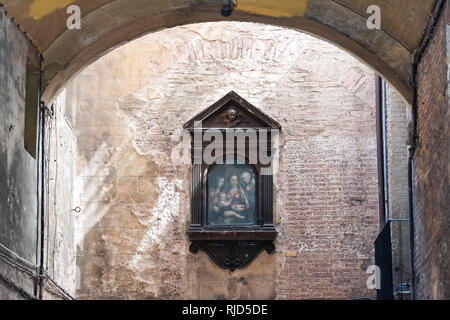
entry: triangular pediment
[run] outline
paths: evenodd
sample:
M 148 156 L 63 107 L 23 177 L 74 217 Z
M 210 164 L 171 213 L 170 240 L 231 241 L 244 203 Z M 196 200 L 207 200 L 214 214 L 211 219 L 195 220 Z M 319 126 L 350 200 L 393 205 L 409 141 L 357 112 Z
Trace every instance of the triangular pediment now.
M 200 121 L 202 122 L 202 128 L 256 128 L 279 129 L 281 128 L 280 124 L 244 99 L 233 91 L 231 91 L 218 101 L 198 114 L 184 125 L 184 129 L 193 130 L 195 122 Z

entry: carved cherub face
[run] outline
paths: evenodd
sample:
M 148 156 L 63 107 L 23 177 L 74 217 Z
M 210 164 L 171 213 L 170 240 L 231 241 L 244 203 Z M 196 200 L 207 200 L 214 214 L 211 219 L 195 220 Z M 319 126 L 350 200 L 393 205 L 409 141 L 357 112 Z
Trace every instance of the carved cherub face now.
M 231 109 L 227 112 L 227 116 L 230 121 L 233 122 L 236 120 L 238 113 L 236 110 L 232 109 Z

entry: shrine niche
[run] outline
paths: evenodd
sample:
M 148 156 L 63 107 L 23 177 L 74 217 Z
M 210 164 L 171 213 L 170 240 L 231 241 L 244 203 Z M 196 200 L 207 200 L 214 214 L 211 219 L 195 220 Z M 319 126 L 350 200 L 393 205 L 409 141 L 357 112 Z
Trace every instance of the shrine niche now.
M 276 250 L 273 243 L 277 234 L 273 221 L 273 188 L 272 159 L 275 152 L 273 139 L 280 129 L 280 125 L 234 92 L 230 93 L 186 123 L 183 128 L 190 132 L 192 139 L 191 152 L 192 156 L 191 219 L 188 235 L 191 242 L 190 252 L 196 254 L 200 250 L 208 254 L 212 261 L 222 268 L 233 270 L 246 267 L 264 250 L 271 254 Z

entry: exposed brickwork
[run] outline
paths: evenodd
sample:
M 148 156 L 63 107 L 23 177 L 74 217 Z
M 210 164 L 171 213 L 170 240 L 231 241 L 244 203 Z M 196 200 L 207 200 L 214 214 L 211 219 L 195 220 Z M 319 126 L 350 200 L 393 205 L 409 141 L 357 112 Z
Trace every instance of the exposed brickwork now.
M 224 23 L 186 26 L 153 34 L 116 50 L 97 62 L 80 75 L 68 92 L 75 110 L 74 121 L 78 137 L 78 167 L 82 212 L 79 216 L 78 240 L 79 298 L 240 298 L 244 299 L 279 298 L 343 298 L 374 297 L 375 292 L 366 289 L 366 267 L 373 263 L 373 241 L 378 227 L 374 73 L 367 67 L 337 48 L 301 33 L 262 25 Z M 203 253 L 189 254 L 186 233 L 190 216 L 190 165 L 173 163 L 170 154 L 178 144 L 183 123 L 230 91 L 235 91 L 281 123 L 283 128 L 280 150 L 280 171 L 275 180 L 275 220 L 280 233 L 276 243 L 277 254 L 263 253 L 246 269 L 230 273 L 219 268 Z M 286 250 L 293 251 L 295 256 L 286 256 Z
M 408 175 L 407 170 L 408 152 L 407 139 L 408 135 L 407 120 L 407 114 L 410 108 L 393 87 L 387 85 L 387 91 L 386 124 L 388 171 L 389 199 L 389 207 L 390 217 L 395 218 L 408 218 Z
M 446 28 L 449 21 L 450 11 L 447 2 L 430 44 L 418 68 L 418 127 L 419 145 L 416 151 L 414 167 L 415 266 L 418 277 L 417 290 L 417 299 L 450 299 L 449 250 L 450 238 L 449 233 L 450 217 L 449 213 L 450 199 L 448 187 L 449 183 L 449 117 L 447 95 L 447 71 Z
M 374 235 L 377 227 L 376 222 L 377 202 L 375 149 L 373 137 L 316 137 L 300 138 L 294 137 L 284 145 L 283 164 L 280 176 L 282 176 L 280 212 L 282 219 L 279 225 L 282 231 L 283 247 L 297 252 L 297 257 L 286 257 L 285 265 L 280 278 L 279 298 L 299 299 L 318 298 L 352 298 L 374 296 L 364 289 L 367 277 L 365 271 L 368 265 L 373 264 L 372 255 Z M 328 122 L 325 114 L 318 122 L 323 124 Z M 344 126 L 332 127 L 338 132 Z
M 407 142 L 408 132 L 407 119 L 411 109 L 393 87 L 387 84 L 386 91 L 386 122 L 388 185 L 388 206 L 390 219 L 409 219 L 408 186 L 408 149 Z M 393 258 L 393 280 L 394 288 L 397 284 L 411 282 L 410 269 L 410 242 L 409 233 L 410 227 L 408 221 L 399 221 L 393 220 L 391 223 L 391 235 Z

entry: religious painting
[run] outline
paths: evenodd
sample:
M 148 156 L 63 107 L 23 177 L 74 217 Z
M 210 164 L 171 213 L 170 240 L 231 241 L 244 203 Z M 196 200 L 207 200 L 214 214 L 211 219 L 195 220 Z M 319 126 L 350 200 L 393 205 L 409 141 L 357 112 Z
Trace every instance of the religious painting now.
M 238 164 L 217 164 L 212 167 L 207 176 L 208 195 L 207 204 L 207 219 L 208 225 L 252 225 L 256 224 L 256 212 L 257 208 L 256 197 L 257 192 L 256 187 L 256 177 L 255 172 L 252 166 L 248 164 Z

